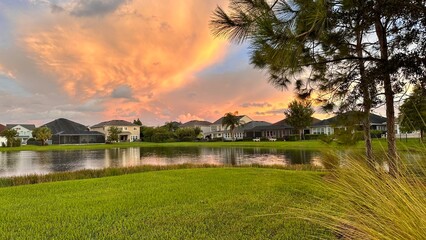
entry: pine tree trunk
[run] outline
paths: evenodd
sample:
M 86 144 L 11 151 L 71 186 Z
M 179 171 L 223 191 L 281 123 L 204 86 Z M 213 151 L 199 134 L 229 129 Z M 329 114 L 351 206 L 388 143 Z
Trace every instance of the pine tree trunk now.
M 362 47 L 362 35 L 361 31 L 356 31 L 357 44 L 356 48 L 357 52 L 357 55 L 360 59 L 358 63 L 359 65 L 360 77 L 361 87 L 363 99 L 363 112 L 364 112 L 362 121 L 363 127 L 363 131 L 365 146 L 366 159 L 368 164 L 370 168 L 374 169 L 375 165 L 373 158 L 371 138 L 371 132 L 370 127 L 371 125 L 369 116 L 370 114 L 372 103 L 370 91 L 370 85 L 368 80 L 365 75 L 365 69 L 364 60 L 362 60 L 363 56 Z
M 379 16 L 375 22 L 376 34 L 378 38 L 380 46 L 381 57 L 383 69 L 383 79 L 385 94 L 386 111 L 387 123 L 387 135 L 388 151 L 389 171 L 390 175 L 396 177 L 399 173 L 399 169 L 396 150 L 396 143 L 395 124 L 394 101 L 394 93 L 392 89 L 391 77 L 387 69 L 389 67 L 388 58 L 388 44 L 386 34 L 386 26 L 383 25 Z

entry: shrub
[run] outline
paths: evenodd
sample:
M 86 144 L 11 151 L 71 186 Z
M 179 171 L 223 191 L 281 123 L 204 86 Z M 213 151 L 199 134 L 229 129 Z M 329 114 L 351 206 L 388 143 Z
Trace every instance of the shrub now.
M 321 138 L 321 136 L 326 135 L 324 134 L 305 134 L 304 137 L 305 140 L 317 140 Z
M 383 131 L 377 130 L 371 130 L 371 138 L 381 138 L 381 137 L 383 133 Z
M 149 127 L 144 127 L 143 130 L 143 137 L 144 135 L 143 141 L 150 142 L 175 142 L 176 140 L 176 135 L 175 133 L 168 130 L 167 128 L 163 127 L 155 127 L 157 128 Z
M 195 128 L 180 128 L 176 130 L 175 133 L 176 136 L 178 141 L 185 142 L 187 142 L 194 141 L 197 136 L 197 134 Z
M 143 137 L 143 141 L 150 142 L 152 137 L 154 133 L 154 128 L 152 127 L 147 127 L 143 126 L 142 128 L 141 126 L 141 129 Z
M 186 136 L 182 138 L 179 140 L 182 142 L 190 142 L 195 141 L 195 138 L 190 136 Z
M 170 132 L 162 131 L 157 131 L 159 132 L 155 132 L 153 136 L 151 137 L 151 141 L 154 142 L 169 142 L 174 141 L 174 134 Z
M 350 130 L 341 130 L 336 133 L 336 139 L 339 144 L 346 145 L 354 145 L 359 141 L 363 140 L 363 132 L 361 131 L 356 131 L 354 132 Z
M 11 147 L 20 147 L 22 143 L 22 140 L 18 138 L 13 138 L 15 139 L 12 139 Z
M 300 135 L 296 134 L 292 134 L 294 135 L 285 136 L 284 139 L 287 141 L 299 141 L 300 139 Z
M 41 141 L 37 141 L 36 139 L 32 138 L 31 138 L 27 140 L 27 145 L 32 145 L 39 146 L 43 145 L 41 143 Z
M 321 134 L 323 135 L 319 135 L 319 140 L 325 143 L 330 144 L 332 142 L 333 142 L 334 139 L 334 135 L 329 135 Z
M 208 141 L 213 142 L 220 142 L 224 140 L 221 138 L 213 138 Z

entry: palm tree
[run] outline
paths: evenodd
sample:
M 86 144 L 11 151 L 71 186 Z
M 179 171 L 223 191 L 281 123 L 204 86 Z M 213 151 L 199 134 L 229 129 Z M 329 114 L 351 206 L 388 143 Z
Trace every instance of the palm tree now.
M 231 134 L 232 141 L 234 141 L 235 140 L 234 133 L 235 128 L 241 125 L 243 123 L 240 121 L 240 117 L 238 116 L 238 112 L 233 112 L 235 113 L 228 112 L 230 113 L 226 113 L 222 119 L 222 126 L 226 129 L 230 128 L 229 129 Z
M 6 138 L 7 142 L 7 147 L 13 147 L 15 142 L 18 141 L 20 141 L 20 139 L 16 140 L 15 138 L 18 136 L 18 132 L 14 129 L 6 129 L 0 133 L 0 136 L 4 136 Z
M 41 141 L 41 145 L 44 146 L 47 140 L 51 138 L 52 137 L 52 133 L 50 129 L 48 127 L 44 126 L 44 127 L 37 128 L 33 130 L 33 133 L 32 133 L 35 138 Z

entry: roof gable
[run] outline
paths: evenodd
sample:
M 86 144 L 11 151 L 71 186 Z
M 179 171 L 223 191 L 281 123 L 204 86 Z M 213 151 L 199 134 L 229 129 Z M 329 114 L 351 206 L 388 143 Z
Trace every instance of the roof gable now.
M 20 126 L 29 130 L 33 130 L 35 129 L 35 125 L 33 124 L 6 124 L 6 128 L 11 129 L 15 127 Z
M 281 120 L 273 124 L 272 125 L 272 126 L 281 127 L 292 128 L 288 123 L 287 125 L 286 119 L 282 119 L 284 120 Z
M 385 123 L 387 122 L 387 118 L 385 117 L 383 117 L 379 115 L 371 113 L 369 117 L 370 118 L 370 122 L 373 123 Z
M 222 121 L 224 117 L 222 117 L 219 119 L 212 123 L 215 125 L 222 125 Z M 240 115 L 238 116 L 237 116 L 239 120 L 240 120 L 245 117 L 249 118 L 250 119 L 248 116 L 244 115 Z
M 241 125 L 241 128 L 245 129 L 243 130 L 248 130 L 252 129 L 256 127 L 268 126 L 272 125 L 271 123 L 263 121 L 251 121 L 251 122 Z
M 61 118 L 45 124 L 41 126 L 43 126 L 47 127 L 51 130 L 53 135 L 60 134 L 62 134 L 67 135 L 65 134 L 73 135 L 71 134 L 78 135 L 92 135 L 101 134 L 101 133 L 93 131 L 89 131 L 89 129 L 85 126 L 81 124 L 67 119 Z
M 187 127 L 204 126 L 208 126 L 212 124 L 211 122 L 198 120 L 191 120 L 193 121 L 189 121 L 179 126 L 182 127 Z
M 136 126 L 140 127 L 140 126 L 124 120 L 109 120 L 111 121 L 107 121 L 99 123 L 91 127 L 92 128 L 100 128 L 106 126 Z
M 345 119 L 349 119 L 352 121 L 356 121 L 357 117 L 359 122 L 361 122 L 361 112 L 353 111 L 350 112 L 346 112 L 339 115 L 334 116 L 330 118 L 322 120 L 318 122 L 312 124 L 312 126 L 317 126 L 338 125 L 342 125 L 342 123 L 340 123 L 345 121 Z M 387 118 L 381 116 L 376 114 L 371 113 L 370 112 L 369 117 L 371 124 L 381 124 L 386 122 Z

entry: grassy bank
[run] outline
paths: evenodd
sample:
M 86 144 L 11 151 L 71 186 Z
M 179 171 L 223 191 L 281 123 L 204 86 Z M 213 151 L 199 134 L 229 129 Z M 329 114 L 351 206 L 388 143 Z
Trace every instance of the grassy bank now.
M 318 140 L 305 140 L 307 141 L 283 142 L 285 141 L 277 142 L 184 142 L 162 143 L 137 142 L 133 143 L 100 144 L 74 145 L 61 145 L 39 146 L 25 146 L 9 148 L 1 147 L 0 152 L 11 151 L 57 151 L 64 150 L 105 149 L 118 148 L 141 147 L 221 147 L 219 148 L 227 147 L 258 148 L 294 149 L 324 150 L 325 149 L 346 149 L 348 146 L 343 146 L 335 143 L 331 144 L 326 144 Z M 403 139 L 401 140 L 397 140 L 397 146 L 399 150 L 419 151 L 424 151 L 426 148 L 424 144 L 420 143 L 418 139 L 409 139 L 407 140 Z M 387 144 L 385 139 L 373 139 L 373 148 L 378 151 L 386 149 Z M 360 150 L 364 149 L 363 142 L 359 142 L 354 146 L 349 146 L 351 148 Z
M 177 165 L 145 165 L 125 167 L 114 167 L 99 169 L 86 169 L 69 172 L 58 172 L 46 174 L 35 174 L 0 178 L 0 187 L 6 187 L 27 185 L 52 182 L 98 178 L 117 176 L 129 174 L 146 172 L 168 170 L 204 168 L 221 168 L 225 167 L 242 168 L 269 168 L 287 170 L 297 170 L 320 171 L 324 172 L 325 170 L 319 167 L 305 164 L 293 165 L 250 165 L 230 166 L 222 165 L 200 164 L 179 164 Z
M 0 239 L 154 239 L 263 239 L 267 238 L 284 239 L 310 239 L 314 237 L 328 239 L 333 238 L 332 234 L 317 225 L 303 221 L 288 215 L 291 208 L 325 206 L 331 201 L 327 191 L 316 188 L 314 184 L 323 175 L 317 172 L 287 171 L 271 169 L 237 168 L 209 168 L 207 169 L 192 169 L 141 173 L 122 176 L 31 185 L 0 189 Z

